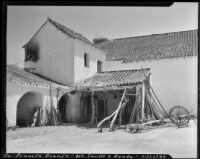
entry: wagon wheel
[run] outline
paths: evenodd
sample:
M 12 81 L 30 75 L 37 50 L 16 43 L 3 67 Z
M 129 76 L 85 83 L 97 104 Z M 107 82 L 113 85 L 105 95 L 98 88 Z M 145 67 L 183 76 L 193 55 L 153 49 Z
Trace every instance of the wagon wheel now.
M 188 125 L 189 121 L 189 111 L 185 108 L 182 106 L 175 106 L 171 108 L 169 112 L 170 118 L 170 119 L 172 122 L 173 123 L 179 127 L 181 126 L 185 126 Z

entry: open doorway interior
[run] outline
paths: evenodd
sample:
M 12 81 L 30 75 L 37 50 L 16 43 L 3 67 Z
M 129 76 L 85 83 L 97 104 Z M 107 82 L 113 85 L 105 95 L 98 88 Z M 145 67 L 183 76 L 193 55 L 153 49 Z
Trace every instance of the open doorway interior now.
M 61 119 L 62 123 L 66 123 L 67 121 L 66 115 L 67 103 L 67 94 L 66 94 L 62 96 L 59 101 L 59 106 L 58 104 Z
M 92 106 L 91 99 L 91 95 L 87 95 L 85 98 L 86 112 L 86 122 L 89 122 L 91 120 L 92 112 Z
M 22 127 L 29 127 L 34 122 L 34 118 L 37 118 L 36 119 L 35 126 L 37 126 L 41 125 L 41 110 L 43 103 L 43 95 L 41 93 L 37 92 L 28 92 L 22 96 L 18 102 L 17 107 L 17 116 L 16 120 L 17 126 Z M 37 111 L 37 115 L 38 116 L 34 117 L 34 115 Z

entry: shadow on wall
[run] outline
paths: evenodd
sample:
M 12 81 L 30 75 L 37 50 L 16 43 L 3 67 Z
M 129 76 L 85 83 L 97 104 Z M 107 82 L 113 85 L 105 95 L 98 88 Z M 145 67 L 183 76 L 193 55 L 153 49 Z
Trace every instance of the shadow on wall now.
M 43 102 L 43 95 L 41 93 L 37 92 L 29 92 L 25 94 L 20 98 L 20 99 L 17 105 L 17 126 L 22 127 L 26 127 L 30 126 L 33 122 L 33 118 L 34 114 L 36 111 L 37 110 L 36 107 L 42 108 Z M 41 113 L 39 113 L 38 117 L 37 115 L 36 126 L 39 126 L 41 121 L 39 120 L 41 115 Z
M 90 120 L 89 118 L 91 114 L 91 100 L 90 102 L 91 97 L 89 95 L 83 96 L 82 96 L 80 92 L 76 93 L 76 92 L 72 93 L 67 93 L 65 94 L 60 98 L 58 107 L 59 109 L 61 122 L 64 123 L 82 123 L 86 122 Z

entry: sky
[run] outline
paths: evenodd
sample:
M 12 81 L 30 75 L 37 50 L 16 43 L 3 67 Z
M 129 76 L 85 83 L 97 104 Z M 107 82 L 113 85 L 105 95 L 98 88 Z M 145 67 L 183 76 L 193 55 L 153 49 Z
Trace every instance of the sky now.
M 180 31 L 198 29 L 198 3 L 196 2 L 191 3 L 187 2 L 178 2 L 169 7 L 112 7 L 105 6 L 101 7 L 87 6 L 8 6 L 7 11 L 7 64 L 16 64 L 22 67 L 24 66 L 24 49 L 21 47 L 30 40 L 35 33 L 46 20 L 49 17 L 56 21 L 77 32 L 80 33 L 91 41 L 96 37 L 105 37 L 109 39 L 155 34 Z

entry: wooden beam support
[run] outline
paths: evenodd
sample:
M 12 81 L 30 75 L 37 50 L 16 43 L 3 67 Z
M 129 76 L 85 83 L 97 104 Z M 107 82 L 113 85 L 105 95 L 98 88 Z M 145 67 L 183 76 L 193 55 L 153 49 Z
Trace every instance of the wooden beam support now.
M 98 91 L 103 91 L 114 90 L 118 90 L 131 89 L 135 87 L 135 85 L 132 85 L 128 86 L 111 86 L 97 87 L 87 87 L 77 88 L 73 90 L 76 91 L 83 91 L 84 93 L 84 91 L 88 92 L 89 90 L 89 92 Z M 139 84 L 138 82 L 137 84 Z
M 131 114 L 129 121 L 129 123 L 133 123 L 134 116 L 135 116 L 136 109 L 138 106 L 138 96 L 136 96 L 134 105 L 133 106 Z
M 143 82 L 142 87 L 142 107 L 141 112 L 142 110 L 141 114 L 142 122 L 144 121 L 144 113 L 145 99 L 145 82 Z
M 107 109 L 105 95 L 103 100 L 104 102 L 104 118 L 106 115 Z
M 123 124 L 122 123 L 122 110 L 119 110 L 119 125 Z
M 95 112 L 94 99 L 94 90 L 91 95 L 91 98 L 92 110 L 91 123 L 94 123 L 94 118 Z

